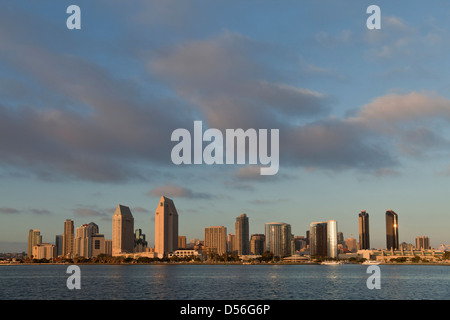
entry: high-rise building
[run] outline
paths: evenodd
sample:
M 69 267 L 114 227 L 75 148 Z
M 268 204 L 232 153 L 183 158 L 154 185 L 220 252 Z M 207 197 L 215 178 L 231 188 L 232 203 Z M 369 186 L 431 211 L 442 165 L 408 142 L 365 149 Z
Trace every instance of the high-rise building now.
M 186 236 L 178 236 L 178 249 L 186 249 L 187 247 Z
M 105 238 L 105 247 L 104 254 L 108 256 L 112 256 L 112 240 L 106 240 Z
M 118 255 L 124 253 L 134 253 L 134 219 L 130 210 L 129 207 L 125 206 L 119 204 L 117 207 L 113 216 L 112 227 L 112 255 Z
M 56 235 L 55 240 L 56 251 L 57 256 L 61 256 L 63 253 L 63 235 Z
M 96 257 L 101 254 L 105 254 L 107 253 L 106 242 L 103 234 L 95 234 L 91 236 L 91 244 L 92 242 L 91 251 L 91 257 Z
M 349 238 L 345 240 L 345 243 L 348 251 L 351 252 L 356 252 L 357 250 L 357 248 L 356 239 L 352 238 Z
M 389 250 L 398 250 L 399 248 L 398 222 L 398 215 L 392 210 L 387 210 L 385 215 L 386 217 L 386 248 Z
M 283 257 L 291 255 L 291 226 L 288 224 L 280 222 L 274 222 L 270 223 L 265 223 L 265 251 L 270 251 L 274 256 Z
M 210 252 L 216 252 L 219 256 L 226 252 L 227 234 L 227 228 L 223 226 L 213 226 L 205 228 L 205 235 L 204 242 L 205 248 L 206 246 Z
M 146 236 L 147 235 L 143 234 L 142 229 L 136 229 L 135 231 L 134 248 L 134 252 L 138 253 L 139 252 L 145 252 L 147 248 L 148 244 L 148 243 L 146 240 Z
M 237 254 L 240 255 L 248 255 L 249 253 L 249 220 L 246 214 L 244 213 L 242 214 L 236 218 L 235 227 L 236 244 L 237 248 Z
M 74 256 L 78 256 L 87 258 L 91 258 L 93 256 L 92 251 L 93 253 L 93 241 L 92 237 L 95 235 L 98 235 L 99 231 L 98 225 L 92 222 L 91 223 L 83 225 L 76 229 L 76 236 L 74 240 L 74 244 L 73 248 Z
M 160 258 L 164 256 L 177 250 L 178 248 L 178 214 L 174 202 L 170 199 L 162 195 L 155 213 L 155 251 Z
M 416 237 L 415 242 L 416 242 L 416 246 L 415 246 L 417 250 L 423 249 L 428 250 L 426 249 L 431 249 L 429 237 L 425 236 L 418 236 L 420 237 Z
M 230 233 L 230 234 L 227 235 L 226 250 L 229 253 L 235 253 L 237 252 L 236 245 L 236 239 L 235 235 Z
M 295 251 L 299 251 L 305 248 L 306 248 L 307 244 L 306 240 L 304 236 L 294 236 L 293 240 L 294 242 L 294 249 Z
M 338 254 L 337 222 L 334 220 L 330 220 L 325 222 L 314 222 L 310 224 L 310 253 L 311 257 L 318 257 L 337 258 Z
M 42 237 L 40 234 L 40 230 L 34 229 L 35 230 L 31 229 L 29 230 L 28 241 L 28 250 L 27 254 L 28 258 L 32 258 L 33 256 L 33 247 L 38 244 L 41 244 L 42 242 Z
M 252 236 L 251 234 L 250 245 L 250 254 L 255 255 L 261 255 L 264 253 L 265 235 L 263 234 L 253 234 Z
M 359 246 L 361 250 L 369 250 L 370 248 L 370 243 L 369 222 L 369 214 L 365 211 L 367 210 L 362 210 L 359 214 Z
M 73 253 L 74 239 L 74 223 L 71 219 L 66 219 L 64 223 L 63 244 L 63 256 L 66 257 L 72 257 Z

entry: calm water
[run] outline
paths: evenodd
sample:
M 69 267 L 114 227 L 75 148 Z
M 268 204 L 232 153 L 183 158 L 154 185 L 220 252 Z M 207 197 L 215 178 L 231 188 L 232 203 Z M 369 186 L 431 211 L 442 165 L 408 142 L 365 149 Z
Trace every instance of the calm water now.
M 368 266 L 358 265 L 324 266 L 318 265 L 131 265 L 80 265 L 81 273 L 81 290 L 69 290 L 66 285 L 67 278 L 71 275 L 66 273 L 67 266 L 59 265 L 21 265 L 19 266 L 0 266 L 0 300 L 25 299 L 71 299 L 90 300 L 94 299 L 147 300 L 198 300 L 203 299 L 216 300 L 295 300 L 299 299 L 330 300 L 367 300 L 381 299 L 385 300 L 416 299 L 447 300 L 450 296 L 450 266 L 411 266 L 405 265 L 393 266 L 381 265 L 381 289 L 368 290 L 366 282 L 370 274 L 366 273 Z

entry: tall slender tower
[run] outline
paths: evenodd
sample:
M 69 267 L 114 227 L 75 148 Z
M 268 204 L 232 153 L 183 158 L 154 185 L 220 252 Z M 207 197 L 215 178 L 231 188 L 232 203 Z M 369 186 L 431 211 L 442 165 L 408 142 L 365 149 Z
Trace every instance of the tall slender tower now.
M 63 256 L 68 256 L 68 257 L 72 256 L 73 252 L 74 242 L 74 224 L 73 220 L 67 219 L 66 219 L 64 223 L 63 244 Z
M 236 218 L 235 227 L 235 231 L 237 250 L 237 254 L 240 255 L 248 255 L 249 253 L 249 220 L 246 214 L 244 213 L 238 217 Z
M 40 230 L 34 229 L 35 230 L 31 229 L 29 230 L 28 241 L 28 250 L 27 255 L 30 259 L 32 257 L 33 253 L 33 247 L 37 244 L 41 244 L 42 242 L 42 237 L 40 234 Z
M 387 210 L 385 216 L 386 214 L 386 248 L 389 250 L 393 249 L 394 250 L 399 249 L 399 245 L 398 224 L 398 215 L 392 210 Z
M 112 229 L 112 255 L 117 255 L 123 253 L 134 253 L 134 219 L 130 210 L 129 207 L 125 206 L 119 204 L 115 211 L 113 216 Z
M 359 214 L 359 235 L 360 249 L 362 250 L 366 250 L 370 249 L 370 244 L 369 223 L 369 214 L 365 211 L 367 210 L 362 210 Z
M 162 195 L 155 213 L 155 251 L 158 255 L 158 257 L 162 257 L 168 253 L 175 252 L 178 248 L 178 214 L 174 202 L 170 199 Z

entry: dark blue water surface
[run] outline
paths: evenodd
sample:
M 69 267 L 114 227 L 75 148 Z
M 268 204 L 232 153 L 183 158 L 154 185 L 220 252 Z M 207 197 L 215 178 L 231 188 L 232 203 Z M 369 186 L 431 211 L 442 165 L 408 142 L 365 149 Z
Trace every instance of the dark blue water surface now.
M 57 299 L 84 300 L 116 299 L 125 300 L 212 300 L 303 300 L 307 299 L 322 300 L 407 300 L 416 299 L 447 300 L 450 296 L 450 267 L 426 265 L 380 265 L 380 289 L 368 289 L 367 280 L 371 274 L 367 273 L 368 266 L 360 265 L 339 265 L 335 266 L 313 265 L 80 265 L 81 275 L 81 290 L 68 290 L 66 283 L 71 274 L 66 273 L 68 265 L 16 265 L 14 266 L 0 266 L 0 300 L 30 299 L 35 300 L 40 299 L 51 300 Z

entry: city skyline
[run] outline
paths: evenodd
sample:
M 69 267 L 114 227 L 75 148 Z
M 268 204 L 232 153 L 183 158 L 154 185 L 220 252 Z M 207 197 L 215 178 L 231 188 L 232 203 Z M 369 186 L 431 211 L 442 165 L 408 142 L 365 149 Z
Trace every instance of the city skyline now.
M 370 233 L 368 229 L 368 213 L 363 209 L 358 215 L 359 226 L 367 224 L 364 230 L 363 243 L 357 242 L 355 238 L 347 237 L 338 229 L 338 223 L 335 219 L 322 222 L 311 222 L 305 236 L 292 233 L 290 224 L 282 222 L 273 222 L 265 223 L 264 234 L 251 234 L 251 237 L 243 237 L 238 234 L 248 234 L 249 222 L 249 217 L 244 213 L 236 217 L 234 233 L 227 231 L 227 227 L 221 226 L 214 226 L 204 227 L 204 239 L 194 238 L 190 240 L 201 240 L 207 250 L 215 249 L 219 255 L 232 252 L 242 255 L 254 254 L 255 243 L 251 243 L 263 236 L 263 240 L 260 251 L 268 251 L 277 256 L 289 256 L 295 254 L 292 246 L 296 246 L 294 239 L 307 240 L 303 248 L 307 249 L 307 255 L 313 257 L 325 257 L 337 259 L 340 252 L 350 243 L 349 251 L 356 250 L 398 250 L 410 246 L 419 249 L 431 249 L 429 236 L 415 236 L 415 243 L 407 242 L 399 243 L 398 232 L 399 227 L 397 214 L 392 210 L 387 210 L 385 214 L 386 220 L 386 245 L 382 247 L 365 247 L 370 240 Z M 112 217 L 113 225 L 112 240 L 105 239 L 104 235 L 99 233 L 99 226 L 95 223 L 84 224 L 77 228 L 75 237 L 67 239 L 66 233 L 73 236 L 73 221 L 67 218 L 64 224 L 64 235 L 55 235 L 55 252 L 60 250 L 59 244 L 62 248 L 63 256 L 83 256 L 89 258 L 93 255 L 94 241 L 97 241 L 95 254 L 105 253 L 105 242 L 111 241 L 111 252 L 112 256 L 148 251 L 144 248 L 154 248 L 149 252 L 155 252 L 158 258 L 166 257 L 177 250 L 186 248 L 179 248 L 180 241 L 186 242 L 186 235 L 179 236 L 178 213 L 172 200 L 162 195 L 155 211 L 155 226 L 154 246 L 149 245 L 141 228 L 134 229 L 134 219 L 129 207 L 119 204 Z M 38 229 L 30 229 L 28 237 L 28 258 L 33 251 L 33 246 L 43 244 L 54 244 L 50 242 L 44 242 Z M 142 242 L 137 246 L 137 239 L 145 241 L 146 245 L 142 248 Z M 72 249 L 66 250 L 68 241 Z M 339 249 L 339 244 L 346 245 Z M 94 237 L 92 241 L 87 237 Z M 57 242 L 60 237 L 61 243 Z
M 136 1 L 133 6 L 119 1 L 76 1 L 81 9 L 81 30 L 69 30 L 66 25 L 68 3 L 26 0 L 9 2 L 0 13 L 0 240 L 0 252 L 27 252 L 26 238 L 30 229 L 39 229 L 44 242 L 54 242 L 66 219 L 73 221 L 75 228 L 94 221 L 107 239 L 112 239 L 112 217 L 118 203 L 128 205 L 133 214 L 135 225 L 142 229 L 154 247 L 155 232 L 154 206 L 163 194 L 176 201 L 181 234 L 190 239 L 203 237 L 204 230 L 197 225 L 223 226 L 234 233 L 235 219 L 244 212 L 250 218 L 249 235 L 264 233 L 266 223 L 281 221 L 290 224 L 293 235 L 304 235 L 313 221 L 336 220 L 345 237 L 359 239 L 358 213 L 365 209 L 370 215 L 370 246 L 377 249 L 387 246 L 385 212 L 391 208 L 400 216 L 399 242 L 413 243 L 418 236 L 429 236 L 432 248 L 450 242 L 447 231 L 450 220 L 447 210 L 450 185 L 450 67 L 448 63 L 450 48 L 450 22 L 446 14 L 450 9 L 449 2 L 377 1 L 381 11 L 381 30 L 369 30 L 366 24 L 369 1 L 288 1 L 279 3 L 263 0 L 258 2 L 189 0 L 185 1 Z M 175 165 L 171 159 L 171 150 L 177 144 L 170 135 L 179 128 L 192 132 L 195 121 L 201 121 L 204 129 L 232 129 L 279 130 L 279 170 L 274 176 L 262 176 L 260 165 Z

